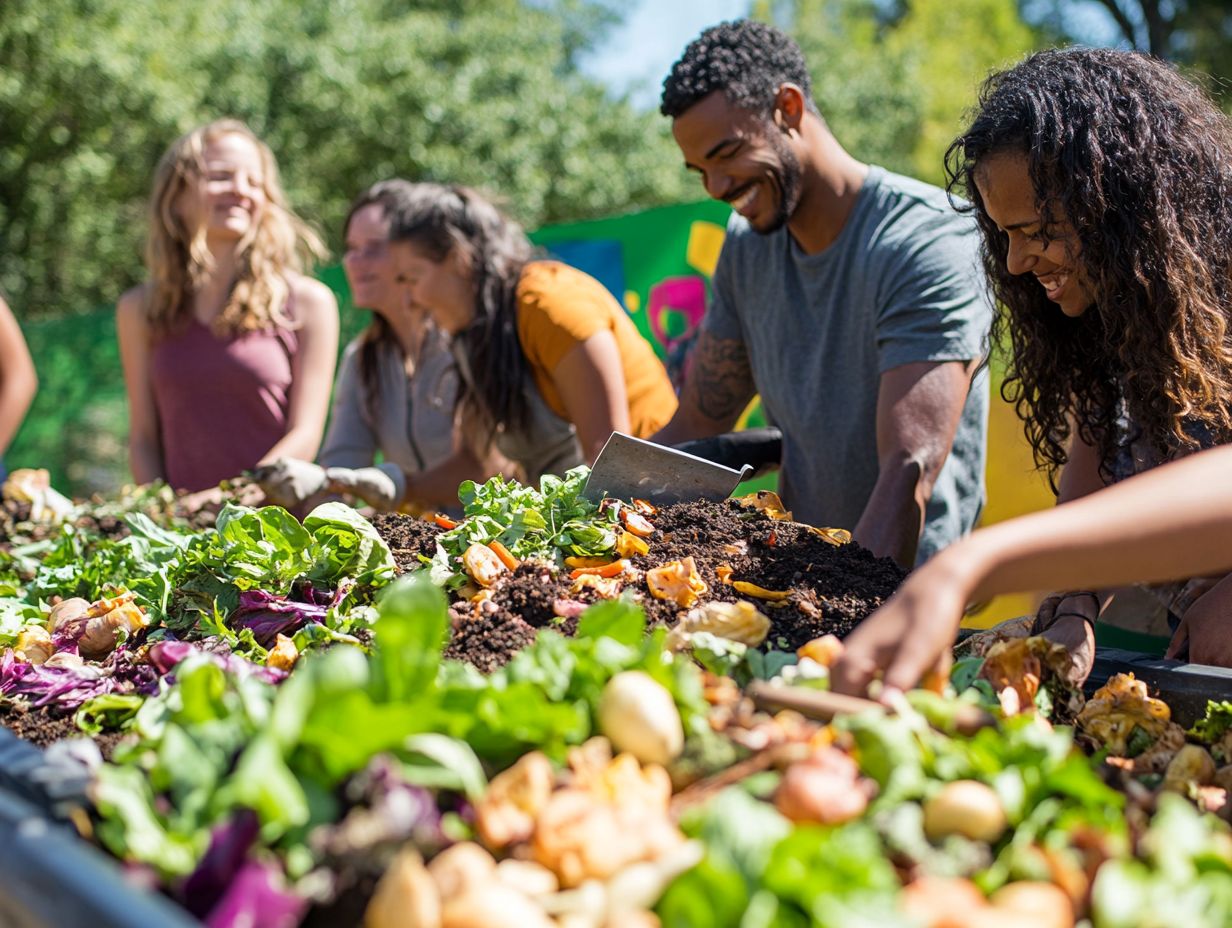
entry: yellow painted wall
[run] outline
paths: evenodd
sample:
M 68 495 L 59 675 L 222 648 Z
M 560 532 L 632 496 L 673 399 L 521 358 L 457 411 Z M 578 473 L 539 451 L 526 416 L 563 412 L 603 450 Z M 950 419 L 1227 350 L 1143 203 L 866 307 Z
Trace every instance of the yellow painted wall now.
M 986 475 L 988 497 L 981 524 L 988 525 L 1051 506 L 1056 501 L 1044 476 L 1035 471 L 1030 448 L 1024 436 L 1021 423 L 1012 406 L 1000 398 L 998 372 L 994 371 L 988 435 L 988 457 Z M 963 623 L 965 627 L 986 628 L 1005 619 L 1034 612 L 1039 598 L 1039 593 L 998 597 Z

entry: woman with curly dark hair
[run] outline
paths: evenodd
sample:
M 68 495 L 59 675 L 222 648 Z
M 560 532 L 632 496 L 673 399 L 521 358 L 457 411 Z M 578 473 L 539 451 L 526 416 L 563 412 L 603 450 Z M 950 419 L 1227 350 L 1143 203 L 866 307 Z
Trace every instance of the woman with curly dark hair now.
M 993 341 L 1011 353 L 1002 392 L 1017 408 L 1037 462 L 1047 472 L 1062 504 L 1199 449 L 1232 442 L 1232 121 L 1196 86 L 1163 62 L 1135 52 L 1072 48 L 1040 52 L 985 82 L 974 119 L 946 153 L 950 190 L 965 195 L 982 231 L 984 268 L 1001 309 L 993 326 Z M 1175 632 L 1168 654 L 1232 666 L 1232 636 L 1225 628 L 1232 612 L 1232 579 L 1198 579 L 1151 589 L 1166 604 Z M 1046 598 L 1033 627 L 1072 649 L 1079 674 L 1085 676 L 1093 656 L 1093 623 L 1109 595 L 1069 591 Z

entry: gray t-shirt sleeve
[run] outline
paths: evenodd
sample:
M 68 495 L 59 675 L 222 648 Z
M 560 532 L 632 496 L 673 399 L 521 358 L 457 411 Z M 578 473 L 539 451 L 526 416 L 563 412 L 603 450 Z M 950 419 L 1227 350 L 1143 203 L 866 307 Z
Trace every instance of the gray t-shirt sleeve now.
M 744 341 L 744 331 L 737 309 L 738 299 L 733 285 L 739 274 L 739 249 L 738 238 L 730 222 L 711 283 L 711 298 L 701 325 L 702 329 L 715 338 L 720 339 Z
M 358 342 L 352 342 L 345 351 L 336 380 L 329 424 L 318 458 L 318 463 L 327 467 L 364 467 L 373 465 L 378 445 L 377 438 L 370 425 L 363 406 L 363 393 L 358 367 Z
M 896 233 L 906 236 L 904 245 L 891 251 L 882 271 L 876 334 L 879 373 L 911 362 L 969 360 L 984 355 L 991 313 L 987 289 L 977 255 L 978 234 L 970 218 L 936 213 L 909 229 L 897 228 Z

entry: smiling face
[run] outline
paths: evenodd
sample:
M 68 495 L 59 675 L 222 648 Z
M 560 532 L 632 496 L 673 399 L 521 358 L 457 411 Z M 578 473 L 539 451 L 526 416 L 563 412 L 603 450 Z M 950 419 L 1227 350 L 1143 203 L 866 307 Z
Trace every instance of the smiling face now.
M 266 206 L 265 169 L 260 151 L 251 139 L 239 133 L 229 133 L 207 140 L 202 153 L 203 173 L 194 184 L 190 183 L 181 193 L 177 207 L 188 228 L 203 227 L 208 239 L 240 239 L 254 233 Z
M 385 315 L 402 310 L 402 293 L 395 280 L 396 272 L 388 239 L 390 222 L 381 203 L 370 203 L 357 210 L 351 217 L 346 230 L 346 250 L 343 257 L 343 264 L 354 305 L 359 308 L 370 309 Z
M 400 241 L 389 243 L 396 275 L 395 280 L 401 291 L 405 307 L 410 310 L 419 309 L 430 313 L 439 328 L 451 336 L 459 334 L 473 321 L 476 313 L 474 287 L 469 267 L 455 247 L 443 261 L 434 261 L 412 242 Z
M 1026 156 L 1019 153 L 1004 153 L 987 157 L 976 168 L 975 179 L 986 213 L 1007 237 L 1007 270 L 1014 275 L 1033 274 L 1049 299 L 1058 304 L 1064 314 L 1071 317 L 1081 316 L 1095 301 L 1081 262 L 1081 247 L 1074 229 L 1064 217 L 1055 217 L 1045 223 L 1030 175 Z
M 781 228 L 793 215 L 800 201 L 802 176 L 799 159 L 785 136 L 775 123 L 746 109 L 732 105 L 720 90 L 706 96 L 675 119 L 671 129 L 684 157 L 686 167 L 700 174 L 705 191 L 713 198 L 727 202 L 746 219 L 755 231 L 766 235 Z

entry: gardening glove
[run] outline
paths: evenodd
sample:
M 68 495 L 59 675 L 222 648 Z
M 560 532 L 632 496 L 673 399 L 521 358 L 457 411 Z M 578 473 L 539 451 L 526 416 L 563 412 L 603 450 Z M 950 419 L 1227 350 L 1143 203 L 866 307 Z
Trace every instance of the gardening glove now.
M 392 462 L 385 462 L 378 466 L 354 469 L 337 467 L 326 468 L 325 474 L 331 491 L 348 494 L 361 499 L 378 510 L 389 511 L 399 508 L 406 490 L 406 478 L 400 467 Z
M 735 432 L 730 432 L 707 438 L 689 441 L 674 445 L 676 449 L 737 470 L 747 464 L 754 468 L 750 476 L 757 476 L 780 467 L 782 453 L 782 432 L 776 427 L 763 427 Z
M 262 489 L 269 503 L 289 508 L 295 507 L 322 492 L 327 486 L 326 470 L 313 462 L 287 458 L 279 458 L 269 464 L 258 467 L 254 472 L 253 479 Z

